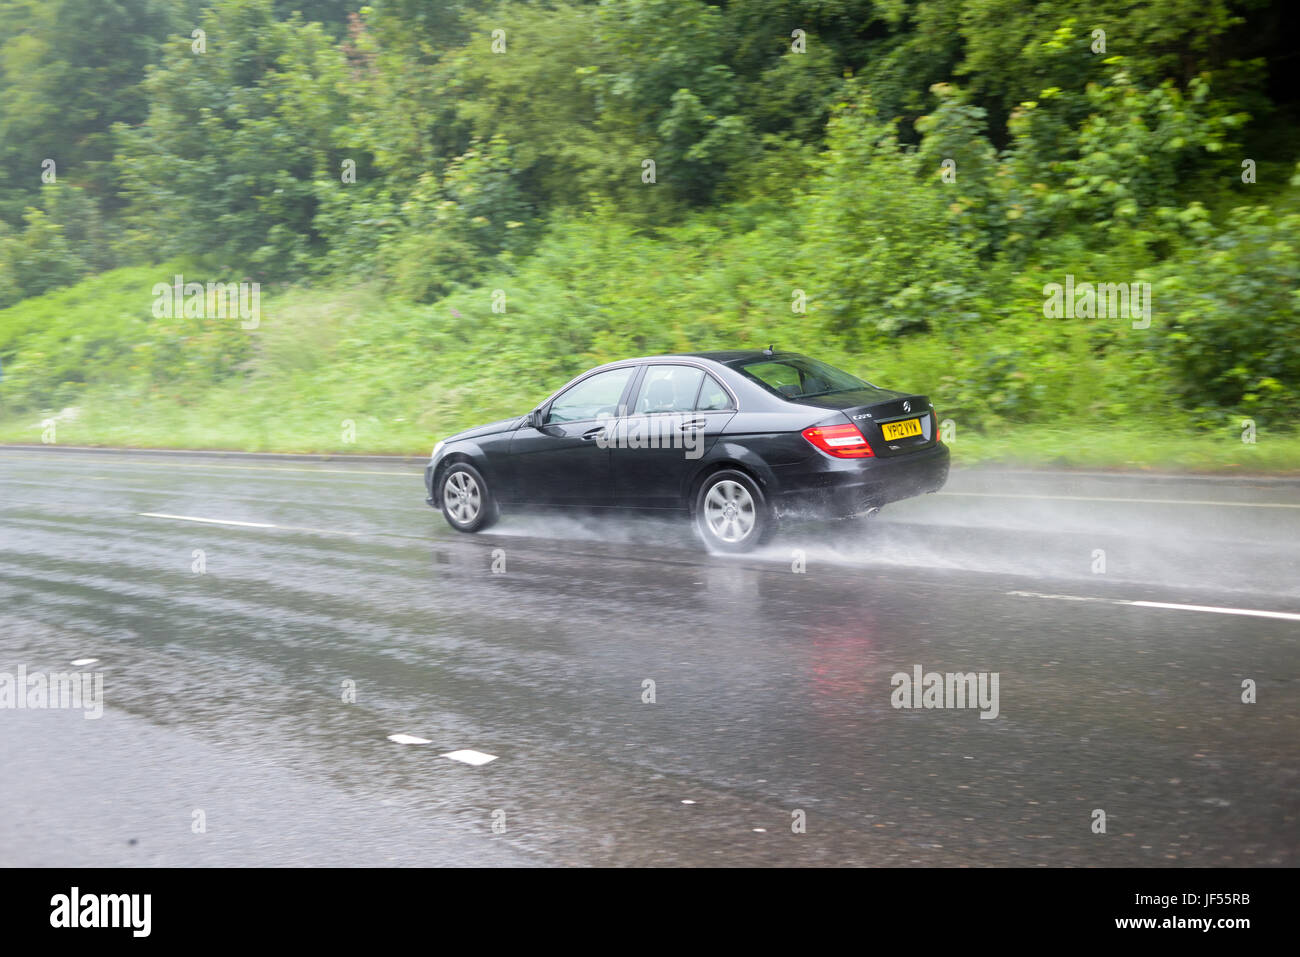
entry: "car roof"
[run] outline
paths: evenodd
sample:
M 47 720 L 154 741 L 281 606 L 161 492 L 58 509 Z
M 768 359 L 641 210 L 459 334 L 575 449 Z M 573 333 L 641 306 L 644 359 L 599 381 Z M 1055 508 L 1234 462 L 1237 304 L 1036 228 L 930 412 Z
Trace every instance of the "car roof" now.
M 786 352 L 775 352 L 769 353 L 763 350 L 746 350 L 703 351 L 699 352 L 647 356 L 628 361 L 644 362 L 651 361 L 667 361 L 675 359 L 705 359 L 729 366 L 741 363 L 771 358 L 789 357 L 799 354 Z

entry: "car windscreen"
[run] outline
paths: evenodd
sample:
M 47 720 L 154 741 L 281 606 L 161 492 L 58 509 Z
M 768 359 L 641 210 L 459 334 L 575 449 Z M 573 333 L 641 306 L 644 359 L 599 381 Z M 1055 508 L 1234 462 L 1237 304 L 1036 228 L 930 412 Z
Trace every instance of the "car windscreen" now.
M 869 384 L 854 376 L 819 361 L 801 356 L 785 357 L 757 360 L 736 365 L 737 370 L 783 398 L 796 399 L 871 388 Z

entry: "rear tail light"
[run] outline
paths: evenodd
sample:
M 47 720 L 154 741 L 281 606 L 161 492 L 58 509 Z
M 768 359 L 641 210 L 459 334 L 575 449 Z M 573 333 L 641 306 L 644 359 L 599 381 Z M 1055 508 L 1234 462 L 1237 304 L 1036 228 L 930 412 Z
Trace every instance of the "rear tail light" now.
M 937 417 L 937 411 L 931 408 L 932 428 L 932 434 L 935 443 L 941 443 L 942 439 L 939 426 L 939 421 Z
M 811 427 L 802 431 L 803 437 L 818 449 L 833 456 L 846 458 L 859 457 L 872 457 L 874 453 L 865 437 L 856 425 L 850 424 Z

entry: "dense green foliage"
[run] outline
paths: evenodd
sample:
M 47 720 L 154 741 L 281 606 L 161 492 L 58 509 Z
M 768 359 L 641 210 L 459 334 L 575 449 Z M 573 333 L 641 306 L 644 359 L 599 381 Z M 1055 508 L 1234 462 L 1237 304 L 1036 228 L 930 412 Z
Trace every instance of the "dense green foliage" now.
M 1279 70 L 1296 16 L 1285 2 L 921 0 L 506 2 L 380 0 L 368 7 L 247 0 L 0 0 L 0 351 L 3 418 L 106 402 L 132 409 L 208 409 L 241 396 L 235 417 L 278 409 L 320 448 L 343 419 L 407 423 L 415 436 L 518 411 L 591 362 L 637 353 L 774 343 L 820 354 L 870 378 L 928 393 L 962 426 L 992 433 L 1009 425 L 1142 420 L 1228 434 L 1250 416 L 1265 430 L 1290 429 L 1300 411 L 1300 144 L 1294 88 Z M 154 316 L 152 288 L 180 271 L 197 280 L 258 281 L 264 288 L 262 323 L 253 331 L 228 320 Z M 1150 326 L 1121 315 L 1044 315 L 1046 284 L 1150 284 Z M 45 160 L 56 161 L 57 182 L 42 181 Z

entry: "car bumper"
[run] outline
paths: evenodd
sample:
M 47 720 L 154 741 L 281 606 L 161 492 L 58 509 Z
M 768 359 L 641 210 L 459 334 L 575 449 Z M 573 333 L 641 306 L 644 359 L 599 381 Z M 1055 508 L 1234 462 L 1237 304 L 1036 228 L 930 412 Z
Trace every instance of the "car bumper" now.
M 426 490 L 426 504 L 436 508 L 440 508 L 440 503 L 435 499 L 433 487 L 433 479 L 436 466 L 434 462 L 430 462 L 426 467 L 424 471 L 424 482 Z
M 902 455 L 861 459 L 839 459 L 821 454 L 806 462 L 774 470 L 775 483 L 770 493 L 778 515 L 783 517 L 840 518 L 853 516 L 892 502 L 937 491 L 944 486 L 948 478 L 950 455 L 947 445 L 937 444 L 930 448 Z

